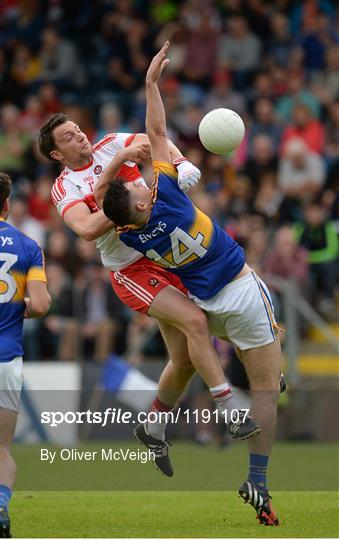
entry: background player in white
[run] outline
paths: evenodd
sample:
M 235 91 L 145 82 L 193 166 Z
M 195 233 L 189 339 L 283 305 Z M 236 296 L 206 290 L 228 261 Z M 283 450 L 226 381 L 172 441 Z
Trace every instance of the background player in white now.
M 94 194 L 95 185 L 116 154 L 121 162 L 119 174 L 126 181 L 144 182 L 135 161 L 144 160 L 150 152 L 147 135 L 109 134 L 92 147 L 86 136 L 75 123 L 63 114 L 55 114 L 40 128 L 39 147 L 43 155 L 64 165 L 64 169 L 55 182 L 52 191 L 52 198 L 66 224 L 77 234 L 88 240 L 96 239 L 103 263 L 111 272 L 112 285 L 119 298 L 131 308 L 156 318 L 170 355 L 170 359 L 161 377 L 160 386 L 161 390 L 151 406 L 154 411 L 171 411 L 196 369 L 208 386 L 219 409 L 223 411 L 232 407 L 231 393 L 216 353 L 211 343 L 206 315 L 187 296 L 180 279 L 146 259 L 139 253 L 123 244 L 119 239 L 110 221 L 97 206 Z M 168 456 L 168 445 L 165 439 L 165 423 L 148 424 L 149 435 L 157 442 L 156 465 L 170 477 L 174 473 Z M 200 172 L 184 158 L 178 149 L 169 141 L 172 162 L 178 162 L 179 183 L 182 189 L 186 189 L 200 178 Z M 235 436 L 244 438 L 252 433 L 240 432 Z
M 23 352 L 22 341 L 23 317 L 40 317 L 48 311 L 51 300 L 47 289 L 42 250 L 35 241 L 29 238 L 17 229 L 6 222 L 9 213 L 11 184 L 10 177 L 4 173 L 0 173 L 0 235 L 1 241 L 0 264 L 0 537 L 10 537 L 10 524 L 8 514 L 8 509 L 16 473 L 16 466 L 11 450 L 20 404 L 20 396 L 22 385 L 22 362 Z M 28 297 L 24 296 L 27 287 Z
M 167 54 L 169 46 L 168 41 L 152 61 L 146 76 L 146 128 L 151 147 L 151 155 L 154 165 L 154 179 L 151 190 L 135 183 L 126 184 L 118 179 L 113 181 L 104 198 L 103 207 L 105 213 L 116 225 L 121 238 L 127 245 L 136 249 L 180 276 L 197 304 L 208 314 L 212 334 L 228 339 L 240 350 L 250 383 L 252 394 L 252 414 L 262 427 L 261 433 L 250 439 L 250 463 L 248 480 L 240 487 L 239 494 L 256 509 L 259 521 L 267 525 L 278 525 L 279 521 L 271 506 L 266 483 L 266 470 L 275 435 L 281 363 L 281 351 L 269 293 L 265 285 L 246 264 L 242 248 L 204 214 L 193 206 L 190 200 L 177 188 L 177 172 L 170 162 L 170 156 L 166 136 L 166 121 L 165 112 L 157 83 L 163 68 L 168 63 Z M 175 238 L 180 238 L 182 251 L 176 242 Z M 164 224 L 160 230 L 158 223 Z

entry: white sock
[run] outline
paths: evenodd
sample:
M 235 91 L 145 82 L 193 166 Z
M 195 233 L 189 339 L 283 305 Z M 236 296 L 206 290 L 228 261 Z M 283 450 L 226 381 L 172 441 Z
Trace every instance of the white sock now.
M 161 422 L 159 418 L 154 424 L 154 412 L 156 415 L 157 411 L 152 411 L 152 422 L 147 421 L 147 422 L 145 427 L 148 434 L 157 439 L 165 440 L 165 430 L 167 423 L 165 422 Z
M 223 414 L 226 410 L 231 411 L 233 407 L 232 392 L 227 382 L 209 389 L 214 400 L 217 406 L 220 413 Z

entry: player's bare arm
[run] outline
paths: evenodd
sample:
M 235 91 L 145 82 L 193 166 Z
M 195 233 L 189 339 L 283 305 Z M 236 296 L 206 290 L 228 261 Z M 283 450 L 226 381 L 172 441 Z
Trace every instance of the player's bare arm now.
M 27 318 L 36 318 L 44 316 L 48 311 L 50 307 L 51 303 L 51 298 L 48 292 L 46 283 L 42 281 L 36 280 L 32 280 L 27 282 L 27 291 L 29 296 L 24 299 L 26 306 L 24 317 Z
M 138 164 L 142 163 L 150 154 L 150 147 L 148 141 L 134 143 L 131 145 L 117 152 L 110 163 L 103 172 L 100 177 L 94 188 L 94 197 L 99 208 L 102 208 L 103 198 L 110 184 L 115 178 L 120 168 L 126 160 Z
M 167 41 L 158 53 L 153 59 L 148 69 L 146 76 L 146 130 L 151 146 L 151 155 L 153 161 L 160 161 L 171 162 L 170 155 L 166 134 L 166 118 L 165 111 L 158 86 L 158 81 L 164 68 L 170 62 L 166 55 L 171 44 Z
M 176 145 L 169 139 L 167 139 L 167 141 L 169 149 L 172 162 L 175 162 L 182 159 L 186 160 L 183 155 L 182 153 Z M 148 143 L 149 145 L 149 139 L 147 134 L 141 133 L 137 133 L 133 141 L 133 143 Z
M 91 241 L 96 239 L 107 232 L 112 229 L 112 222 L 107 218 L 105 216 L 102 210 L 99 211 L 92 214 L 85 203 L 80 202 L 65 211 L 64 216 L 64 223 L 70 228 L 79 236 L 88 241 Z

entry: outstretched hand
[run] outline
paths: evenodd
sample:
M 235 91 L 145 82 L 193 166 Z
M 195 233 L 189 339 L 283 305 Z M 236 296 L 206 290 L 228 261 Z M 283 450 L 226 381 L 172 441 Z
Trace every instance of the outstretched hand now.
M 157 83 L 165 66 L 171 61 L 167 57 L 167 53 L 170 46 L 170 42 L 166 41 L 165 43 L 158 53 L 153 58 L 147 72 L 146 77 L 146 83 Z

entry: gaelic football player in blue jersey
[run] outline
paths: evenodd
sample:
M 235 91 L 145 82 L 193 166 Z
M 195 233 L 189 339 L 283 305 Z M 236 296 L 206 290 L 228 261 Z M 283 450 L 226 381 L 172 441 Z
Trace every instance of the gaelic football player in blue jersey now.
M 171 162 L 167 143 L 165 113 L 157 83 L 163 69 L 169 61 L 166 56 L 170 44 L 166 42 L 149 67 L 146 78 L 146 130 L 150 141 L 154 172 L 154 179 L 151 190 L 138 182 L 126 184 L 117 179 L 112 182 L 104 197 L 103 206 L 104 212 L 115 224 L 121 240 L 129 246 L 143 253 L 146 257 L 179 276 L 195 302 L 208 314 L 211 333 L 232 342 L 238 350 L 246 369 L 252 393 L 252 414 L 261 427 L 261 433 L 249 439 L 250 459 L 248 478 L 239 489 L 240 496 L 255 508 L 259 520 L 266 525 L 279 525 L 279 520 L 271 506 L 266 481 L 266 471 L 275 433 L 282 357 L 271 300 L 267 287 L 257 275 L 247 266 L 242 248 L 222 229 L 192 204 L 189 198 L 178 188 L 176 171 Z
M 47 287 L 43 254 L 37 243 L 6 222 L 10 204 L 9 199 L 11 187 L 10 177 L 4 173 L 0 173 L 0 537 L 10 537 L 10 525 L 8 509 L 16 473 L 16 465 L 11 452 L 11 446 L 14 435 L 19 409 L 22 384 L 23 330 L 23 318 L 28 317 L 40 317 L 48 311 L 51 302 Z

